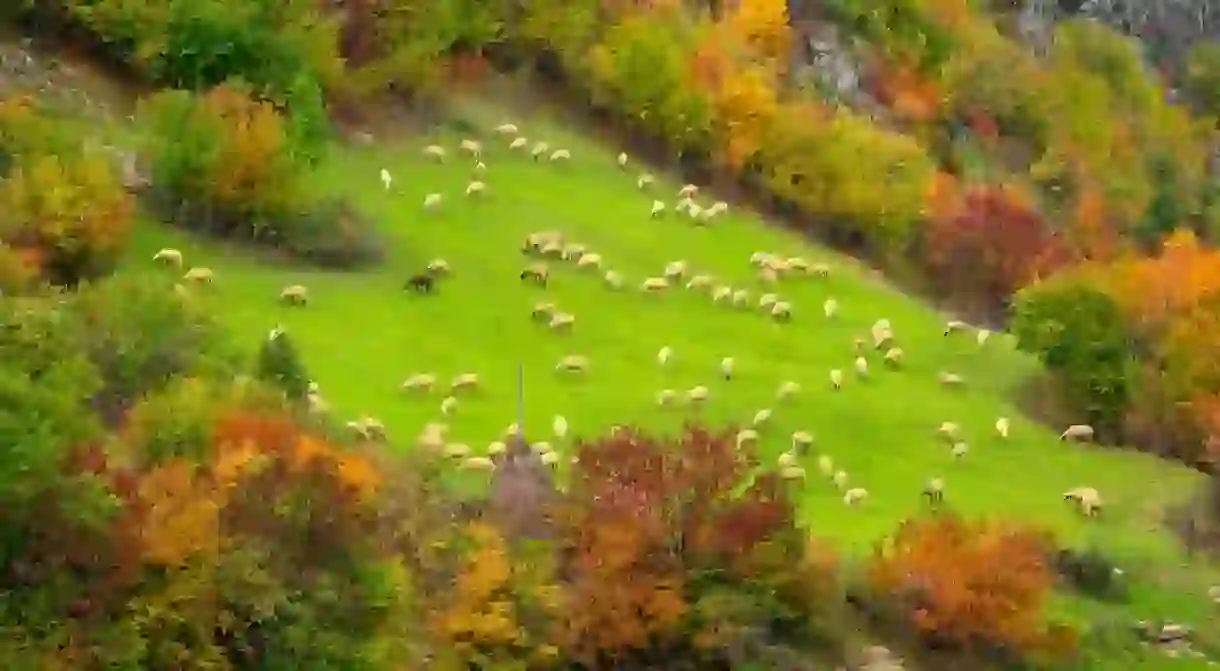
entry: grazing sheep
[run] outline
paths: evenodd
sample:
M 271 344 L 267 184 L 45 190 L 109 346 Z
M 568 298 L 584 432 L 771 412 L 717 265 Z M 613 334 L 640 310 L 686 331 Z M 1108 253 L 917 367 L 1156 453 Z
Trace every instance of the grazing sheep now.
M 363 415 L 357 422 L 364 427 L 365 431 L 370 438 L 374 440 L 384 440 L 386 436 L 385 428 L 381 421 L 367 415 Z
M 549 241 L 542 247 L 541 252 L 544 256 L 562 258 L 564 253 L 564 247 L 559 241 Z
M 442 202 L 443 198 L 442 194 L 438 193 L 430 193 L 425 196 L 423 203 L 423 208 L 426 210 L 433 210 L 439 207 Z
M 837 300 L 833 298 L 829 298 L 824 302 L 823 309 L 826 318 L 833 318 L 838 312 L 838 304 Z
M 669 288 L 669 281 L 663 277 L 652 277 L 644 280 L 644 281 L 641 285 L 641 289 L 646 292 L 659 292 Z
M 940 372 L 937 377 L 939 382 L 944 386 L 949 387 L 959 387 L 964 385 L 964 379 L 958 374 L 947 372 Z
M 714 280 L 710 275 L 702 274 L 692 277 L 686 284 L 686 289 L 691 290 L 702 289 L 710 287 L 713 284 Z
M 442 147 L 438 145 L 428 145 L 423 150 L 423 154 L 427 157 L 435 159 L 438 163 L 443 162 L 446 155 L 446 150 Z
M 687 271 L 687 265 L 685 261 L 674 261 L 667 264 L 663 273 L 666 278 L 671 281 L 675 281 L 683 276 Z
M 810 265 L 807 260 L 802 257 L 789 257 L 785 262 L 788 267 L 792 270 L 804 273 L 808 273 Z
M 948 336 L 953 333 L 963 331 L 969 329 L 969 324 L 960 320 L 951 320 L 946 323 L 943 335 Z
M 778 273 L 773 269 L 769 267 L 764 267 L 759 271 L 758 278 L 761 283 L 769 285 L 774 285 L 778 280 Z
M 927 498 L 929 502 L 935 504 L 943 502 L 944 498 L 944 487 L 943 480 L 939 477 L 928 480 L 924 487 L 921 495 Z
M 458 401 L 456 397 L 452 396 L 448 396 L 442 400 L 440 408 L 441 413 L 445 415 L 453 414 L 456 410 L 458 405 Z
M 894 338 L 892 331 L 888 326 L 882 327 L 874 326 L 871 332 L 874 349 L 881 349 L 892 344 Z
M 582 355 L 567 355 L 558 362 L 555 367 L 555 371 L 574 372 L 585 372 L 589 366 L 589 362 L 588 358 Z
M 548 286 L 549 272 L 549 268 L 544 263 L 536 263 L 522 270 L 519 277 L 523 281 L 531 281 L 544 288 Z
M 468 456 L 471 451 L 468 445 L 461 443 L 450 443 L 444 446 L 444 456 L 452 458 L 463 458 Z
M 769 263 L 772 258 L 774 258 L 772 254 L 767 252 L 760 252 L 756 252 L 751 255 L 750 260 L 751 265 L 753 265 L 761 267 Z
M 602 261 L 602 255 L 595 253 L 582 253 L 577 260 L 577 268 L 600 268 Z
M 779 387 L 776 394 L 777 400 L 781 401 L 789 399 L 799 393 L 801 388 L 798 382 L 792 381 L 784 381 Z
M 789 468 L 796 467 L 798 463 L 798 459 L 796 455 L 791 452 L 785 452 L 780 454 L 777 460 L 777 465 L 782 468 Z
M 1092 426 L 1084 424 L 1069 425 L 1066 430 L 1060 436 L 1061 441 L 1071 440 L 1080 441 L 1092 441 L 1095 435 L 1095 431 Z
M 605 273 L 604 277 L 604 281 L 608 288 L 615 290 L 620 290 L 623 286 L 623 279 L 616 271 L 610 270 Z
M 290 285 L 283 288 L 280 293 L 280 299 L 285 302 L 291 305 L 304 306 L 308 303 L 308 289 L 303 285 Z
M 761 295 L 758 302 L 759 308 L 770 311 L 779 301 L 778 295 L 771 293 Z
M 549 150 L 549 145 L 545 142 L 537 142 L 531 150 L 531 155 L 536 161 Z
M 569 425 L 565 417 L 561 415 L 555 415 L 552 422 L 552 430 L 557 439 L 562 440 L 566 439 L 569 429 Z
M 818 469 L 821 474 L 826 477 L 831 477 L 833 472 L 833 458 L 828 455 L 819 455 L 818 460 Z
M 563 160 L 568 160 L 572 157 L 569 151 L 565 149 L 559 149 L 550 154 L 549 160 L 553 162 Z
M 728 204 L 723 201 L 717 201 L 710 207 L 705 210 L 706 216 L 708 218 L 716 217 L 728 211 Z
M 573 243 L 565 246 L 561 255 L 564 260 L 578 259 L 586 253 L 587 249 L 585 245 L 577 243 Z
M 415 373 L 408 377 L 401 385 L 402 391 L 429 391 L 435 383 L 436 379 L 434 375 L 427 373 Z
M 695 201 L 688 197 L 679 199 L 675 207 L 675 211 L 679 213 L 684 213 L 691 214 L 691 210 L 696 207 Z
M 380 171 L 380 179 L 383 185 L 383 188 L 388 191 L 392 185 L 392 177 L 390 173 L 387 169 L 383 168 Z
M 791 481 L 798 480 L 804 480 L 806 477 L 806 472 L 802 468 L 795 466 L 790 466 L 782 469 L 780 475 L 782 479 Z
M 815 264 L 810 267 L 809 274 L 815 277 L 824 278 L 828 278 L 831 272 L 831 268 L 828 264 L 821 263 Z
M 770 315 L 778 321 L 789 321 L 791 318 L 791 305 L 785 301 L 777 301 L 771 308 Z
M 845 504 L 850 505 L 856 505 L 864 502 L 868 497 L 868 491 L 863 488 L 853 488 L 846 492 L 843 499 Z
M 172 248 L 163 248 L 153 255 L 153 261 L 161 262 L 181 268 L 183 264 L 183 254 L 179 250 Z
M 549 328 L 553 330 L 559 330 L 570 331 L 575 320 L 573 315 L 566 313 L 555 313 L 552 317 L 548 325 Z
M 841 369 L 832 369 L 829 374 L 829 379 L 832 385 L 833 389 L 838 390 L 842 388 L 843 382 L 843 375 Z
M 617 163 L 620 168 L 626 167 L 628 160 L 628 156 L 625 152 L 621 152 L 617 158 Z
M 756 412 L 752 420 L 752 426 L 759 427 L 769 422 L 774 412 L 770 409 L 761 409 Z
M 539 459 L 542 464 L 550 466 L 553 466 L 557 464 L 560 458 L 559 454 L 552 451 L 548 451 L 539 455 Z
M 720 286 L 713 289 L 712 296 L 713 302 L 719 303 L 727 299 L 730 299 L 735 296 L 733 290 L 727 286 Z
M 451 273 L 450 265 L 444 259 L 438 258 L 433 260 L 427 265 L 426 270 L 433 275 L 446 275 Z
M 481 153 L 481 143 L 477 141 L 468 139 L 465 139 L 460 142 L 459 147 L 460 151 L 468 153 L 476 159 L 480 157 Z
M 450 385 L 450 391 L 453 392 L 477 389 L 480 384 L 480 379 L 478 373 L 465 373 L 455 376 Z
M 885 363 L 894 368 L 900 367 L 904 359 L 904 353 L 901 348 L 893 347 L 885 352 L 884 359 Z
M 530 448 L 536 454 L 541 455 L 555 451 L 554 450 L 550 442 L 542 441 L 531 443 Z
M 666 366 L 669 362 L 672 356 L 672 349 L 668 346 L 664 346 L 657 352 L 657 361 L 660 366 Z
M 744 308 L 748 306 L 750 299 L 749 292 L 743 289 L 735 290 L 731 297 L 731 302 L 735 308 Z
M 952 448 L 951 453 L 954 458 L 960 459 L 965 457 L 969 451 L 968 445 L 964 442 L 956 442 Z
M 937 435 L 945 438 L 951 440 L 955 439 L 959 433 L 959 426 L 953 422 L 947 421 L 941 423 L 937 430 Z
M 556 308 L 554 304 L 549 302 L 542 302 L 535 305 L 531 313 L 531 318 L 538 319 L 544 317 L 548 319 L 553 316 L 556 311 Z
M 329 412 L 329 406 L 321 395 L 315 392 L 309 392 L 306 397 L 309 413 L 316 415 L 322 415 Z
M 521 433 L 520 426 L 515 422 L 514 422 L 507 426 L 503 434 L 504 438 L 507 440 L 512 440 L 520 437 Z
M 410 290 L 419 293 L 431 293 L 434 287 L 435 281 L 435 276 L 430 272 L 426 272 L 411 276 L 404 285 L 404 289 Z
M 1097 490 L 1091 487 L 1078 487 L 1067 491 L 1063 496 L 1064 501 L 1071 501 L 1077 503 L 1081 512 L 1090 517 L 1094 517 L 1099 515 L 1103 507 L 1101 498 Z
M 709 398 L 710 393 L 707 387 L 701 385 L 691 388 L 687 393 L 687 398 L 689 402 L 696 403 L 705 401 Z
M 699 188 L 697 185 L 691 184 L 685 184 L 678 192 L 678 197 L 683 198 L 692 198 L 698 194 Z
M 725 380 L 731 380 L 735 369 L 735 360 L 731 357 L 726 357 L 721 361 L 720 368 L 721 373 Z
M 814 438 L 812 434 L 806 431 L 801 430 L 794 432 L 791 436 L 792 449 L 798 452 L 802 452 L 814 443 Z
M 980 329 L 976 335 L 976 340 L 977 344 L 980 348 L 983 347 L 991 335 L 991 331 L 986 329 Z
M 524 137 L 517 137 L 510 143 L 509 148 L 512 150 L 516 150 L 524 148 L 528 143 L 528 139 Z
M 491 471 L 495 470 L 495 463 L 489 458 L 476 456 L 466 458 L 462 464 L 462 468 L 466 470 L 477 471 Z
M 854 350 L 858 355 L 863 353 L 865 347 L 866 341 L 860 337 L 856 337 L 853 341 L 853 346 Z
M 512 123 L 503 123 L 495 128 L 494 131 L 496 134 L 507 135 L 517 135 L 519 132 L 518 127 Z
M 854 366 L 858 376 L 862 378 L 867 378 L 869 373 L 868 361 L 862 356 L 857 356 L 854 362 Z
M 489 444 L 486 451 L 488 455 L 493 456 L 506 453 L 507 451 L 507 444 L 502 441 L 494 441 Z
M 214 280 L 214 273 L 210 268 L 202 267 L 193 267 L 183 277 L 183 281 L 193 282 L 199 284 L 211 284 Z
M 465 191 L 466 196 L 479 195 L 484 194 L 487 188 L 484 182 L 476 180 L 469 183 Z
M 650 186 L 655 182 L 654 178 L 651 174 L 643 173 L 637 179 L 637 188 L 642 190 Z
M 658 200 L 654 200 L 651 209 L 650 216 L 655 218 L 661 216 L 665 211 L 666 207 L 663 201 Z
M 664 389 L 657 392 L 655 396 L 656 404 L 659 406 L 666 406 L 672 404 L 677 395 L 675 391 L 671 389 Z
M 1000 438 L 1005 439 L 1009 438 L 1010 424 L 1009 418 L 1001 417 L 995 421 L 995 429 Z
M 759 436 L 757 431 L 752 429 L 744 429 L 746 430 L 739 431 L 736 436 L 736 447 L 740 449 L 747 445 L 757 444 Z
M 478 174 L 486 173 L 487 167 L 482 161 L 476 161 L 474 168 L 474 173 Z

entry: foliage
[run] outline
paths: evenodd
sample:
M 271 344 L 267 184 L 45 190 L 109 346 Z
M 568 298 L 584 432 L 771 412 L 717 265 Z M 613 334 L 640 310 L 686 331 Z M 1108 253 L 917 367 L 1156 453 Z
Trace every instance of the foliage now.
M 4 243 L 0 243 L 0 294 L 13 295 L 20 295 L 25 293 L 32 287 L 38 276 L 38 267 L 27 260 L 27 256 L 20 253 Z
M 897 598 L 911 622 L 924 633 L 943 642 L 969 648 L 1005 647 L 1017 651 L 1031 651 L 1043 644 L 1043 610 L 1051 585 L 1051 574 L 1046 555 L 1047 540 L 1042 533 L 1026 528 L 994 522 L 969 522 L 952 515 L 938 515 L 932 518 L 908 520 L 874 557 L 869 566 L 869 582 L 877 592 Z
M 70 140 L 53 118 L 45 112 L 37 100 L 30 97 L 2 97 L 0 101 L 0 177 L 6 177 L 16 163 L 36 155 L 65 153 L 72 149 Z
M 1093 598 L 1122 600 L 1127 596 L 1127 581 L 1120 577 L 1120 572 L 1110 557 L 1097 547 L 1089 547 L 1083 550 L 1076 550 L 1069 548 L 1059 549 L 1053 556 L 1055 569 L 1072 587 Z
M 1130 337 L 1118 305 L 1106 294 L 1081 281 L 1068 278 L 1038 283 L 1022 291 L 1017 297 L 1011 327 L 1022 349 L 1039 356 L 1049 369 L 1061 377 L 1082 415 L 1080 421 L 1093 424 L 1099 431 L 1116 431 L 1121 428 L 1121 418 L 1133 393 L 1131 374 L 1134 354 Z
M 1203 114 L 1214 119 L 1220 119 L 1220 45 L 1208 40 L 1203 40 L 1192 46 L 1187 61 L 1183 88 L 1187 97 Z
M 304 400 L 310 381 L 298 351 L 287 333 L 277 329 L 263 342 L 258 355 L 256 376 L 272 385 L 281 389 L 291 400 Z

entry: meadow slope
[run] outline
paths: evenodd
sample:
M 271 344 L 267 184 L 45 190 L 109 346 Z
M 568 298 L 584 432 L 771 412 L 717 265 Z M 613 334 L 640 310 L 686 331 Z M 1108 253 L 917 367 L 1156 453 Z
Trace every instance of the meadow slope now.
M 619 169 L 612 150 L 585 139 L 545 117 L 516 120 L 527 137 L 571 150 L 571 163 L 535 162 L 490 133 L 500 114 L 471 112 L 475 124 L 484 129 L 487 194 L 482 200 L 463 197 L 474 163 L 455 151 L 462 135 L 447 126 L 413 138 L 338 151 L 318 177 L 317 188 L 348 196 L 378 222 L 387 246 L 384 266 L 361 274 L 303 270 L 159 225 L 144 225 L 137 234 L 124 272 L 159 272 L 149 258 L 163 245 L 182 248 L 189 264 L 213 267 L 218 277 L 207 298 L 253 351 L 273 326 L 286 326 L 335 412 L 345 420 L 366 412 L 381 419 L 397 444 L 408 445 L 426 422 L 440 420 L 441 389 L 426 395 L 404 394 L 398 387 L 413 372 L 432 372 L 443 382 L 462 372 L 477 372 L 485 382 L 481 393 L 462 396 L 450 437 L 481 451 L 517 418 L 517 366 L 524 370 L 524 418 L 531 440 L 549 440 L 552 416 L 565 415 L 576 437 L 598 434 L 617 422 L 670 429 L 693 417 L 686 407 L 658 408 L 653 399 L 658 389 L 708 385 L 712 394 L 700 418 L 714 425 L 747 423 L 759 408 L 775 407 L 774 423 L 764 432 L 763 451 L 771 458 L 787 447 L 792 431 L 808 430 L 816 436 L 815 452 L 828 454 L 872 495 L 866 506 L 848 510 L 831 484 L 814 476 L 801 500 L 813 532 L 861 552 L 921 506 L 919 492 L 928 477 L 944 477 L 952 504 L 967 514 L 1001 515 L 1042 523 L 1075 543 L 1099 543 L 1133 565 L 1176 565 L 1178 551 L 1158 522 L 1165 507 L 1186 497 L 1200 479 L 1195 472 L 1140 454 L 1061 443 L 1056 432 L 1023 418 L 1009 400 L 1013 388 L 1038 367 L 1003 335 L 978 348 L 973 334 L 944 337 L 945 316 L 888 286 L 873 272 L 737 209 L 703 229 L 672 213 L 655 221 L 648 215 L 653 197 L 673 204 L 678 185 L 661 179 L 648 195 L 635 188 L 640 165 Z M 778 324 L 756 308 L 741 310 L 713 303 L 708 293 L 675 288 L 666 295 L 644 295 L 635 287 L 676 259 L 756 297 L 764 293 L 748 260 L 754 251 L 772 251 L 832 265 L 830 278 L 784 278 L 776 291 L 795 307 L 792 323 Z M 583 243 L 627 279 L 628 288 L 617 293 L 604 287 L 600 274 L 555 261 L 547 290 L 517 279 L 528 260 L 519 249 L 528 232 L 561 229 L 569 241 Z M 853 340 L 880 318 L 889 318 L 908 361 L 901 372 L 885 370 L 879 353 L 870 351 L 872 378 L 860 381 L 853 373 Z M 1064 489 L 1087 483 L 1102 491 L 1109 505 L 1104 522 L 1086 524 L 1060 499 Z M 431 297 L 402 291 L 406 278 L 440 256 L 454 271 Z M 550 301 L 577 318 L 571 334 L 555 334 L 529 317 L 538 301 Z M 961 424 L 971 452 L 958 462 L 934 432 L 944 420 Z M 281 288 L 295 282 L 309 286 L 312 301 L 307 308 L 287 308 L 276 299 Z M 1145 606 L 1183 618 L 1182 601 L 1149 585 Z M 567 354 L 586 354 L 592 367 L 584 376 L 557 375 L 553 366 Z M 804 390 L 795 400 L 776 405 L 774 392 L 783 380 L 799 381 Z M 443 166 L 425 159 L 419 150 L 433 141 L 451 149 Z M 962 374 L 968 384 L 961 390 L 944 389 L 935 378 L 942 369 Z M 1013 419 L 1012 437 L 1002 442 L 992 428 L 1000 415 Z M 717 366 L 726 355 L 737 359 L 737 375 L 722 381 Z M 842 368 L 848 381 L 840 392 L 830 390 L 828 371 Z M 430 192 L 444 193 L 443 206 L 425 213 L 421 201 Z M 842 308 L 834 320 L 822 316 L 823 301 L 833 296 Z M 655 361 L 661 346 L 672 346 L 675 359 L 663 370 Z M 383 166 L 395 176 L 389 191 L 377 179 Z

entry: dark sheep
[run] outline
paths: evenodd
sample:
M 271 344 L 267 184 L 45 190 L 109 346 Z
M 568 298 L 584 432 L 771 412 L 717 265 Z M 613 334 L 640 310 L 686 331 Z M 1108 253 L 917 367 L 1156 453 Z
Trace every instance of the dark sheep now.
M 520 273 L 520 280 L 525 281 L 530 280 L 545 288 L 547 286 L 548 280 L 547 273 L 534 268 L 527 268 Z
M 425 272 L 411 276 L 404 285 L 404 289 L 420 293 L 432 293 L 435 283 L 435 276 L 429 272 Z

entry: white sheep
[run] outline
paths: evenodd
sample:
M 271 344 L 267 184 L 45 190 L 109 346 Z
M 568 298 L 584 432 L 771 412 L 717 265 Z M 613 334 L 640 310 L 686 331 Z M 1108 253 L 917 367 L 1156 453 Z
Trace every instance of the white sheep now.
M 298 284 L 286 286 L 280 291 L 280 299 L 292 305 L 304 306 L 308 303 L 309 297 L 308 289 L 303 285 Z
M 435 383 L 436 379 L 434 375 L 427 373 L 415 373 L 408 377 L 400 386 L 401 390 L 406 391 L 429 391 Z
M 777 459 L 777 465 L 782 468 L 790 468 L 798 466 L 798 456 L 791 452 L 782 452 Z
M 843 382 L 843 372 L 839 369 L 832 369 L 829 374 L 829 379 L 834 390 L 838 390 L 842 388 Z
M 743 289 L 735 290 L 731 297 L 731 302 L 734 307 L 740 308 L 744 308 L 748 306 L 750 299 L 749 292 Z
M 556 465 L 560 459 L 560 455 L 550 450 L 549 452 L 545 452 L 539 455 L 539 459 L 542 464 L 550 466 Z
M 660 366 L 666 366 L 669 362 L 672 356 L 672 348 L 668 346 L 663 346 L 658 352 L 656 357 L 657 361 Z
M 809 431 L 798 430 L 791 435 L 791 442 L 793 450 L 801 451 L 810 446 L 814 443 L 814 437 Z
M 654 183 L 654 178 L 651 174 L 643 173 L 637 179 L 637 188 L 642 190 L 648 187 Z
M 443 198 L 442 194 L 438 193 L 428 193 L 423 200 L 423 208 L 426 210 L 431 210 L 435 209 L 441 205 Z
M 489 456 L 493 456 L 506 453 L 507 451 L 507 444 L 503 441 L 493 441 L 488 446 L 486 451 Z
M 1064 493 L 1063 498 L 1066 501 L 1073 501 L 1077 503 L 1082 513 L 1088 516 L 1093 517 L 1099 515 L 1103 507 L 1101 497 L 1097 490 L 1091 487 L 1076 487 Z
M 675 212 L 682 213 L 692 214 L 692 210 L 697 207 L 693 199 L 687 197 L 679 199 L 675 207 Z
M 809 272 L 813 276 L 821 278 L 828 278 L 832 270 L 828 264 L 819 263 L 811 265 Z
M 839 306 L 837 300 L 833 298 L 829 298 L 824 302 L 823 307 L 825 317 L 832 318 L 838 313 Z
M 992 332 L 987 329 L 980 329 L 976 335 L 976 340 L 978 347 L 982 348 L 990 337 Z
M 187 271 L 183 278 L 186 281 L 204 284 L 211 284 L 214 280 L 214 271 L 206 267 L 193 267 Z
M 964 379 L 959 375 L 954 373 L 941 371 L 943 372 L 938 373 L 938 380 L 943 386 L 950 387 L 959 387 L 964 385 Z
M 628 156 L 625 152 L 621 152 L 617 158 L 617 163 L 620 168 L 626 167 L 628 160 Z
M 691 184 L 685 184 L 678 192 L 678 197 L 683 198 L 692 198 L 698 194 L 699 188 L 697 185 Z
M 512 123 L 502 123 L 494 129 L 495 134 L 508 135 L 517 135 L 519 132 L 518 127 Z
M 657 392 L 655 396 L 655 401 L 658 406 L 666 406 L 672 404 L 676 398 L 677 394 L 673 389 L 664 389 Z
M 450 443 L 445 445 L 444 450 L 444 456 L 452 458 L 461 458 L 469 456 L 471 451 L 468 445 L 461 443 Z
M 485 193 L 487 188 L 485 183 L 481 181 L 476 180 L 469 183 L 465 190 L 466 196 L 479 195 Z
M 710 393 L 707 387 L 701 385 L 691 388 L 687 393 L 687 398 L 690 402 L 695 403 L 706 401 L 709 397 Z
M 475 456 L 466 458 L 461 465 L 465 470 L 480 471 L 491 471 L 495 470 L 495 465 L 493 461 L 486 457 Z
M 308 406 L 308 410 L 311 414 L 318 415 L 326 414 L 329 410 L 329 406 L 321 394 L 314 392 L 308 392 L 306 398 Z
M 734 293 L 730 286 L 718 286 L 713 290 L 712 295 L 713 302 L 719 303 L 732 298 Z
M 969 324 L 960 320 L 951 320 L 945 323 L 944 335 L 947 336 L 953 333 L 963 331 L 970 328 Z
M 735 360 L 731 357 L 724 357 L 720 364 L 720 371 L 723 377 L 727 380 L 731 380 L 735 369 Z
M 664 202 L 659 200 L 654 200 L 651 209 L 650 216 L 654 217 L 658 217 L 662 215 L 665 211 L 666 207 Z
M 761 283 L 769 285 L 774 285 L 778 280 L 778 273 L 773 268 L 765 267 L 759 271 L 758 278 Z
M 570 331 L 575 320 L 574 316 L 570 314 L 561 312 L 553 315 L 548 325 L 549 329 L 556 330 Z
M 621 289 L 623 285 L 623 280 L 620 274 L 615 271 L 611 270 L 605 273 L 604 277 L 604 281 L 608 288 L 615 290 Z
M 956 423 L 949 421 L 941 423 L 937 430 L 937 435 L 945 438 L 951 440 L 955 439 L 959 433 L 959 427 Z
M 854 366 L 858 376 L 862 378 L 867 378 L 869 373 L 869 368 L 867 360 L 862 356 L 857 356 L 854 362 Z
M 441 413 L 445 415 L 451 415 L 456 411 L 458 404 L 457 398 L 453 396 L 447 396 L 442 401 L 440 408 Z
M 550 241 L 543 246 L 541 253 L 546 256 L 558 257 L 562 257 L 564 249 L 563 245 L 558 241 Z
M 995 423 L 995 429 L 998 436 L 1003 439 L 1007 439 L 1009 437 L 1010 425 L 1009 419 L 1005 417 L 999 417 Z
M 446 155 L 446 151 L 443 146 L 435 145 L 428 145 L 423 150 L 423 154 L 427 157 L 435 159 L 438 162 L 443 162 Z
M 781 401 L 789 399 L 799 393 L 801 389 L 800 384 L 794 381 L 789 380 L 781 383 L 776 393 L 777 400 Z
M 578 243 L 572 243 L 564 247 L 562 254 L 562 259 L 567 260 L 578 259 L 586 253 L 587 249 L 585 245 Z
M 524 148 L 528 143 L 528 139 L 524 137 L 517 137 L 510 143 L 509 148 L 512 150 L 516 150 Z
M 728 204 L 723 201 L 717 201 L 710 207 L 705 210 L 707 218 L 715 217 L 728 211 Z
M 768 423 L 772 417 L 773 413 L 772 409 L 760 409 L 755 414 L 751 423 L 753 427 L 759 427 Z
M 884 354 L 884 362 L 892 367 L 896 368 L 901 366 L 904 360 L 905 355 L 903 350 L 900 348 L 892 347 Z
M 531 156 L 536 160 L 543 155 L 549 150 L 549 145 L 545 142 L 537 142 L 531 150 Z
M 553 433 L 557 439 L 562 440 L 566 439 L 568 433 L 569 425 L 565 417 L 561 415 L 555 415 L 552 422 L 552 429 Z
M 477 158 L 480 156 L 482 147 L 480 142 L 469 139 L 465 139 L 460 142 L 459 147 L 460 151 L 468 153 Z
M 740 449 L 747 445 L 757 444 L 759 436 L 757 431 L 753 429 L 745 429 L 740 431 L 736 435 L 736 445 L 738 449 Z
M 672 281 L 682 277 L 687 271 L 687 265 L 685 261 L 678 260 L 680 261 L 674 261 L 667 264 L 663 273 L 666 278 Z
M 583 372 L 587 370 L 589 366 L 589 362 L 588 358 L 582 355 L 567 355 L 558 362 L 555 367 L 555 371 L 576 372 Z
M 925 485 L 921 495 L 927 498 L 930 503 L 939 503 L 943 501 L 944 497 L 944 484 L 942 478 L 936 477 L 930 479 Z
M 579 258 L 577 262 L 577 268 L 600 268 L 602 261 L 602 255 L 595 253 L 584 253 Z
M 791 316 L 791 304 L 785 301 L 777 301 L 771 308 L 770 313 L 773 318 L 780 321 L 787 321 Z
M 669 288 L 669 281 L 663 277 L 652 277 L 644 280 L 641 285 L 641 289 L 646 292 L 659 292 Z
M 531 317 L 535 319 L 545 317 L 549 320 L 555 313 L 557 309 L 553 303 L 549 302 L 541 302 L 536 303 L 531 313 Z
M 761 267 L 767 264 L 773 257 L 771 253 L 759 251 L 752 254 L 750 258 L 750 264 Z
M 844 495 L 843 500 L 846 505 L 856 505 L 864 502 L 868 497 L 868 491 L 863 488 L 854 488 L 846 491 Z
M 481 161 L 476 161 L 474 168 L 474 172 L 477 174 L 481 174 L 487 172 L 487 167 L 485 163 Z
M 427 269 L 430 273 L 437 274 L 451 274 L 451 269 L 447 261 L 441 258 L 436 258 L 429 262 Z
M 775 304 L 779 302 L 779 299 L 777 295 L 772 293 L 767 293 L 760 296 L 758 303 L 759 308 L 770 311 Z
M 802 468 L 795 466 L 790 466 L 781 469 L 780 476 L 785 480 L 804 480 L 806 476 L 806 472 Z
M 818 457 L 818 469 L 821 474 L 826 477 L 831 477 L 833 473 L 833 459 L 831 456 L 823 454 Z
M 385 167 L 380 170 L 380 179 L 383 185 L 383 188 L 388 191 L 392 185 L 392 177 L 390 173 Z
M 571 156 L 569 150 L 565 149 L 558 149 L 551 153 L 549 160 L 553 162 L 564 160 L 570 160 Z
M 808 272 L 810 265 L 808 261 L 802 257 L 797 256 L 786 259 L 786 264 L 791 270 L 802 272 Z
M 1095 435 L 1095 430 L 1091 425 L 1083 424 L 1075 424 L 1067 427 L 1060 437 L 1061 441 L 1071 440 L 1080 441 L 1091 441 Z
M 508 440 L 512 440 L 521 436 L 521 430 L 519 424 L 514 422 L 507 426 L 503 433 L 504 438 Z
M 153 261 L 161 262 L 181 268 L 183 264 L 183 253 L 177 249 L 171 248 L 163 248 L 153 255 Z
M 704 289 L 709 287 L 714 283 L 714 279 L 709 275 L 701 274 L 693 277 L 686 283 L 686 289 L 691 290 Z
M 550 442 L 540 441 L 530 445 L 531 450 L 536 454 L 541 455 L 555 451 L 554 450 Z
M 462 390 L 479 388 L 480 382 L 480 376 L 476 373 L 471 372 L 457 375 L 452 381 L 450 385 L 450 392 L 456 392 Z
M 955 442 L 951 451 L 952 457 L 959 459 L 964 458 L 969 452 L 969 448 L 966 442 Z

